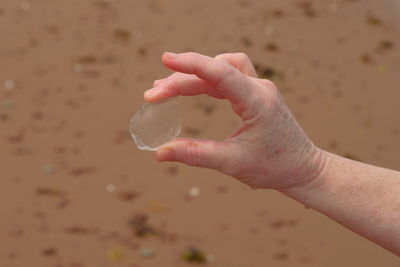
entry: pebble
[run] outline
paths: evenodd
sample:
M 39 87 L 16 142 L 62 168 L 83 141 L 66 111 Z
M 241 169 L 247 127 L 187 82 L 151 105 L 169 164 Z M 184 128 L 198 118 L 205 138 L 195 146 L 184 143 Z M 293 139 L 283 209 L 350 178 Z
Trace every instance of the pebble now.
M 155 250 L 150 248 L 145 248 L 140 251 L 140 256 L 147 258 L 153 257 L 155 254 Z
M 4 100 L 3 101 L 3 107 L 7 109 L 10 109 L 14 107 L 14 102 L 12 100 L 8 99 Z
M 195 197 L 199 196 L 200 192 L 200 188 L 196 187 L 192 187 L 189 191 L 189 196 L 194 197 Z
M 264 27 L 264 35 L 269 37 L 273 35 L 276 31 L 276 28 L 270 25 L 268 25 Z
M 55 171 L 56 167 L 53 165 L 50 164 L 43 166 L 43 172 L 47 174 L 53 174 Z
M 212 254 L 208 254 L 206 257 L 206 261 L 209 263 L 216 261 L 215 260 L 215 256 Z
M 74 64 L 73 67 L 73 71 L 77 73 L 81 73 L 83 70 L 83 66 L 80 64 Z
M 114 192 L 115 192 L 116 188 L 114 184 L 108 184 L 106 187 L 106 191 L 111 193 Z
M 15 88 L 15 82 L 12 80 L 6 80 L 4 83 L 4 88 L 8 90 L 10 90 Z
M 110 249 L 106 254 L 108 259 L 112 262 L 118 262 L 122 260 L 124 256 L 124 252 L 122 250 L 115 248 L 114 249 Z

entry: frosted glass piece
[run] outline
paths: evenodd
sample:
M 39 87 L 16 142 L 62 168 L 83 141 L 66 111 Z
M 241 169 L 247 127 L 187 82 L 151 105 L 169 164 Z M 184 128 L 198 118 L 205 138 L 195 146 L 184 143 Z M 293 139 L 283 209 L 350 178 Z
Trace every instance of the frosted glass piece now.
M 153 151 L 165 143 L 173 140 L 181 133 L 181 119 L 178 107 L 178 100 L 175 98 L 159 103 L 144 103 L 141 107 L 130 120 L 130 129 L 131 135 L 136 144 L 139 149 L 144 150 Z

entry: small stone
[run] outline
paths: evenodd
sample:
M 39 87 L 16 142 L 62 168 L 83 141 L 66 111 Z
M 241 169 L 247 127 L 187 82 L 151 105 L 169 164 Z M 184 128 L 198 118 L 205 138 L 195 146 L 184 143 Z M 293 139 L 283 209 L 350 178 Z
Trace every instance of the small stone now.
M 276 31 L 276 28 L 270 25 L 268 25 L 264 27 L 264 34 L 269 37 L 273 35 Z
M 171 166 L 167 168 L 166 171 L 168 174 L 173 175 L 174 175 L 178 174 L 179 170 L 177 166 Z
M 381 65 L 378 65 L 376 68 L 376 70 L 380 73 L 382 73 L 386 71 L 386 67 Z
M 271 12 L 271 13 L 274 17 L 279 18 L 280 18 L 284 17 L 285 13 L 283 10 L 279 9 L 276 9 Z
M 227 186 L 223 185 L 219 185 L 221 186 L 217 186 L 216 189 L 217 192 L 223 194 L 223 193 L 227 193 L 228 189 Z
M 45 249 L 42 251 L 43 255 L 48 256 L 53 256 L 57 254 L 57 250 L 54 248 L 48 248 L 46 249 Z
M 206 261 L 209 263 L 216 261 L 215 260 L 215 256 L 212 254 L 208 254 L 206 257 Z
M 155 250 L 150 248 L 145 248 L 140 251 L 140 256 L 144 257 L 145 258 L 149 258 L 154 256 L 155 254 Z
M 83 71 L 83 67 L 82 64 L 74 64 L 73 67 L 73 71 L 77 73 L 81 73 Z
M 98 63 L 98 58 L 92 55 L 85 55 L 80 57 L 75 60 L 76 64 L 91 64 Z
M 0 114 L 0 121 L 8 121 L 9 119 L 9 115 L 7 114 Z
M 118 262 L 122 260 L 124 256 L 124 252 L 120 249 L 116 248 L 114 248 L 107 251 L 106 255 L 109 260 L 109 261 L 114 262 Z
M 274 254 L 274 258 L 277 260 L 287 260 L 289 258 L 289 254 L 285 252 L 278 252 Z
M 142 46 L 143 47 L 139 47 L 137 51 L 138 55 L 142 56 L 146 56 L 147 54 L 147 49 L 146 48 Z
M 156 200 L 150 200 L 148 204 L 148 208 L 152 211 L 161 213 L 170 211 L 170 206 L 163 202 Z
M 251 39 L 250 39 L 247 37 L 242 37 L 241 41 L 244 46 L 246 47 L 250 47 L 252 46 L 252 42 Z
M 200 192 L 200 188 L 196 187 L 194 187 L 190 189 L 189 192 L 189 196 L 194 197 L 195 197 L 199 196 Z
M 381 26 L 382 24 L 382 23 L 381 19 L 373 15 L 368 15 L 366 19 L 366 23 L 371 26 Z
M 65 192 L 61 190 L 56 188 L 44 187 L 38 187 L 36 190 L 36 194 L 39 196 L 48 196 L 59 197 L 65 195 Z
M 67 227 L 65 230 L 66 233 L 73 235 L 82 235 L 95 234 L 99 231 L 95 228 L 88 228 L 83 226 L 75 225 L 76 226 Z
M 48 164 L 50 165 L 45 165 L 43 168 L 43 172 L 47 174 L 53 174 L 55 171 L 56 167 L 53 165 L 52 165 Z
M 129 42 L 132 36 L 131 32 L 125 29 L 115 29 L 113 32 L 114 37 L 119 40 L 123 42 Z
M 95 167 L 91 166 L 82 166 L 80 167 L 74 168 L 70 170 L 70 175 L 77 177 L 94 173 L 96 169 Z
M 18 256 L 18 254 L 16 252 L 12 251 L 13 252 L 9 252 L 7 255 L 8 259 L 13 260 L 15 260 Z
M 278 52 L 279 50 L 278 44 L 277 46 L 276 44 L 271 42 L 272 43 L 268 43 L 264 45 L 264 50 L 274 52 Z
M 371 57 L 367 54 L 362 54 L 360 57 L 361 62 L 365 64 L 371 63 Z
M 389 40 L 384 40 L 379 44 L 379 48 L 377 49 L 382 50 L 389 50 L 394 48 L 395 46 L 393 42 Z
M 14 102 L 10 99 L 7 99 L 3 100 L 3 107 L 7 109 L 10 109 L 14 107 Z
M 124 192 L 119 192 L 118 196 L 121 200 L 128 201 L 128 202 L 132 201 L 138 197 L 139 197 L 139 193 L 134 191 L 122 191 Z
M 192 136 L 199 136 L 201 133 L 202 132 L 201 129 L 193 127 L 192 127 L 189 126 L 185 128 L 185 133 L 186 133 Z
M 285 78 L 285 77 L 284 73 L 274 68 L 266 66 L 258 65 L 260 64 L 255 64 L 255 68 L 260 77 L 260 78 L 269 79 L 276 82 L 278 81 L 283 82 Z
M 187 249 L 181 254 L 181 258 L 185 261 L 187 262 L 200 263 L 206 263 L 207 261 L 206 257 L 203 252 L 198 249 L 194 247 L 192 247 Z
M 111 193 L 114 192 L 115 192 L 116 188 L 114 184 L 108 184 L 106 187 L 106 191 Z
M 151 226 L 148 222 L 148 218 L 147 214 L 141 213 L 137 213 L 128 221 L 128 225 L 131 230 L 132 230 L 135 236 L 140 237 L 144 237 L 150 235 L 155 235 L 159 233 L 159 231 Z
M 12 80 L 6 80 L 4 83 L 4 88 L 10 90 L 15 88 L 15 82 Z

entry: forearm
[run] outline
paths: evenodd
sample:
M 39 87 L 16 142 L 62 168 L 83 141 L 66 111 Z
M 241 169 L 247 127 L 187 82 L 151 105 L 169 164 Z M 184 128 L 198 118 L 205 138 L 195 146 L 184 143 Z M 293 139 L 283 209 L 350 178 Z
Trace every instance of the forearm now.
M 324 158 L 320 174 L 315 180 L 306 187 L 289 190 L 282 192 L 290 197 L 299 201 L 308 207 L 317 210 L 330 217 L 347 228 L 382 246 L 400 256 L 400 172 L 377 167 L 350 160 L 327 152 L 322 152 Z

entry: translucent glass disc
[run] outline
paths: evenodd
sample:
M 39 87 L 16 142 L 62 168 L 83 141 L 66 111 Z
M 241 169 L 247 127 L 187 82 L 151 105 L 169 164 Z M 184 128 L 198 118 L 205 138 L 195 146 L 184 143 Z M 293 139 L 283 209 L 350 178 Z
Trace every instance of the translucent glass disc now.
M 178 107 L 178 100 L 174 98 L 161 103 L 145 103 L 133 116 L 130 121 L 130 131 L 132 137 L 139 149 L 153 151 L 165 143 L 175 139 L 180 134 L 181 128 L 181 119 Z

